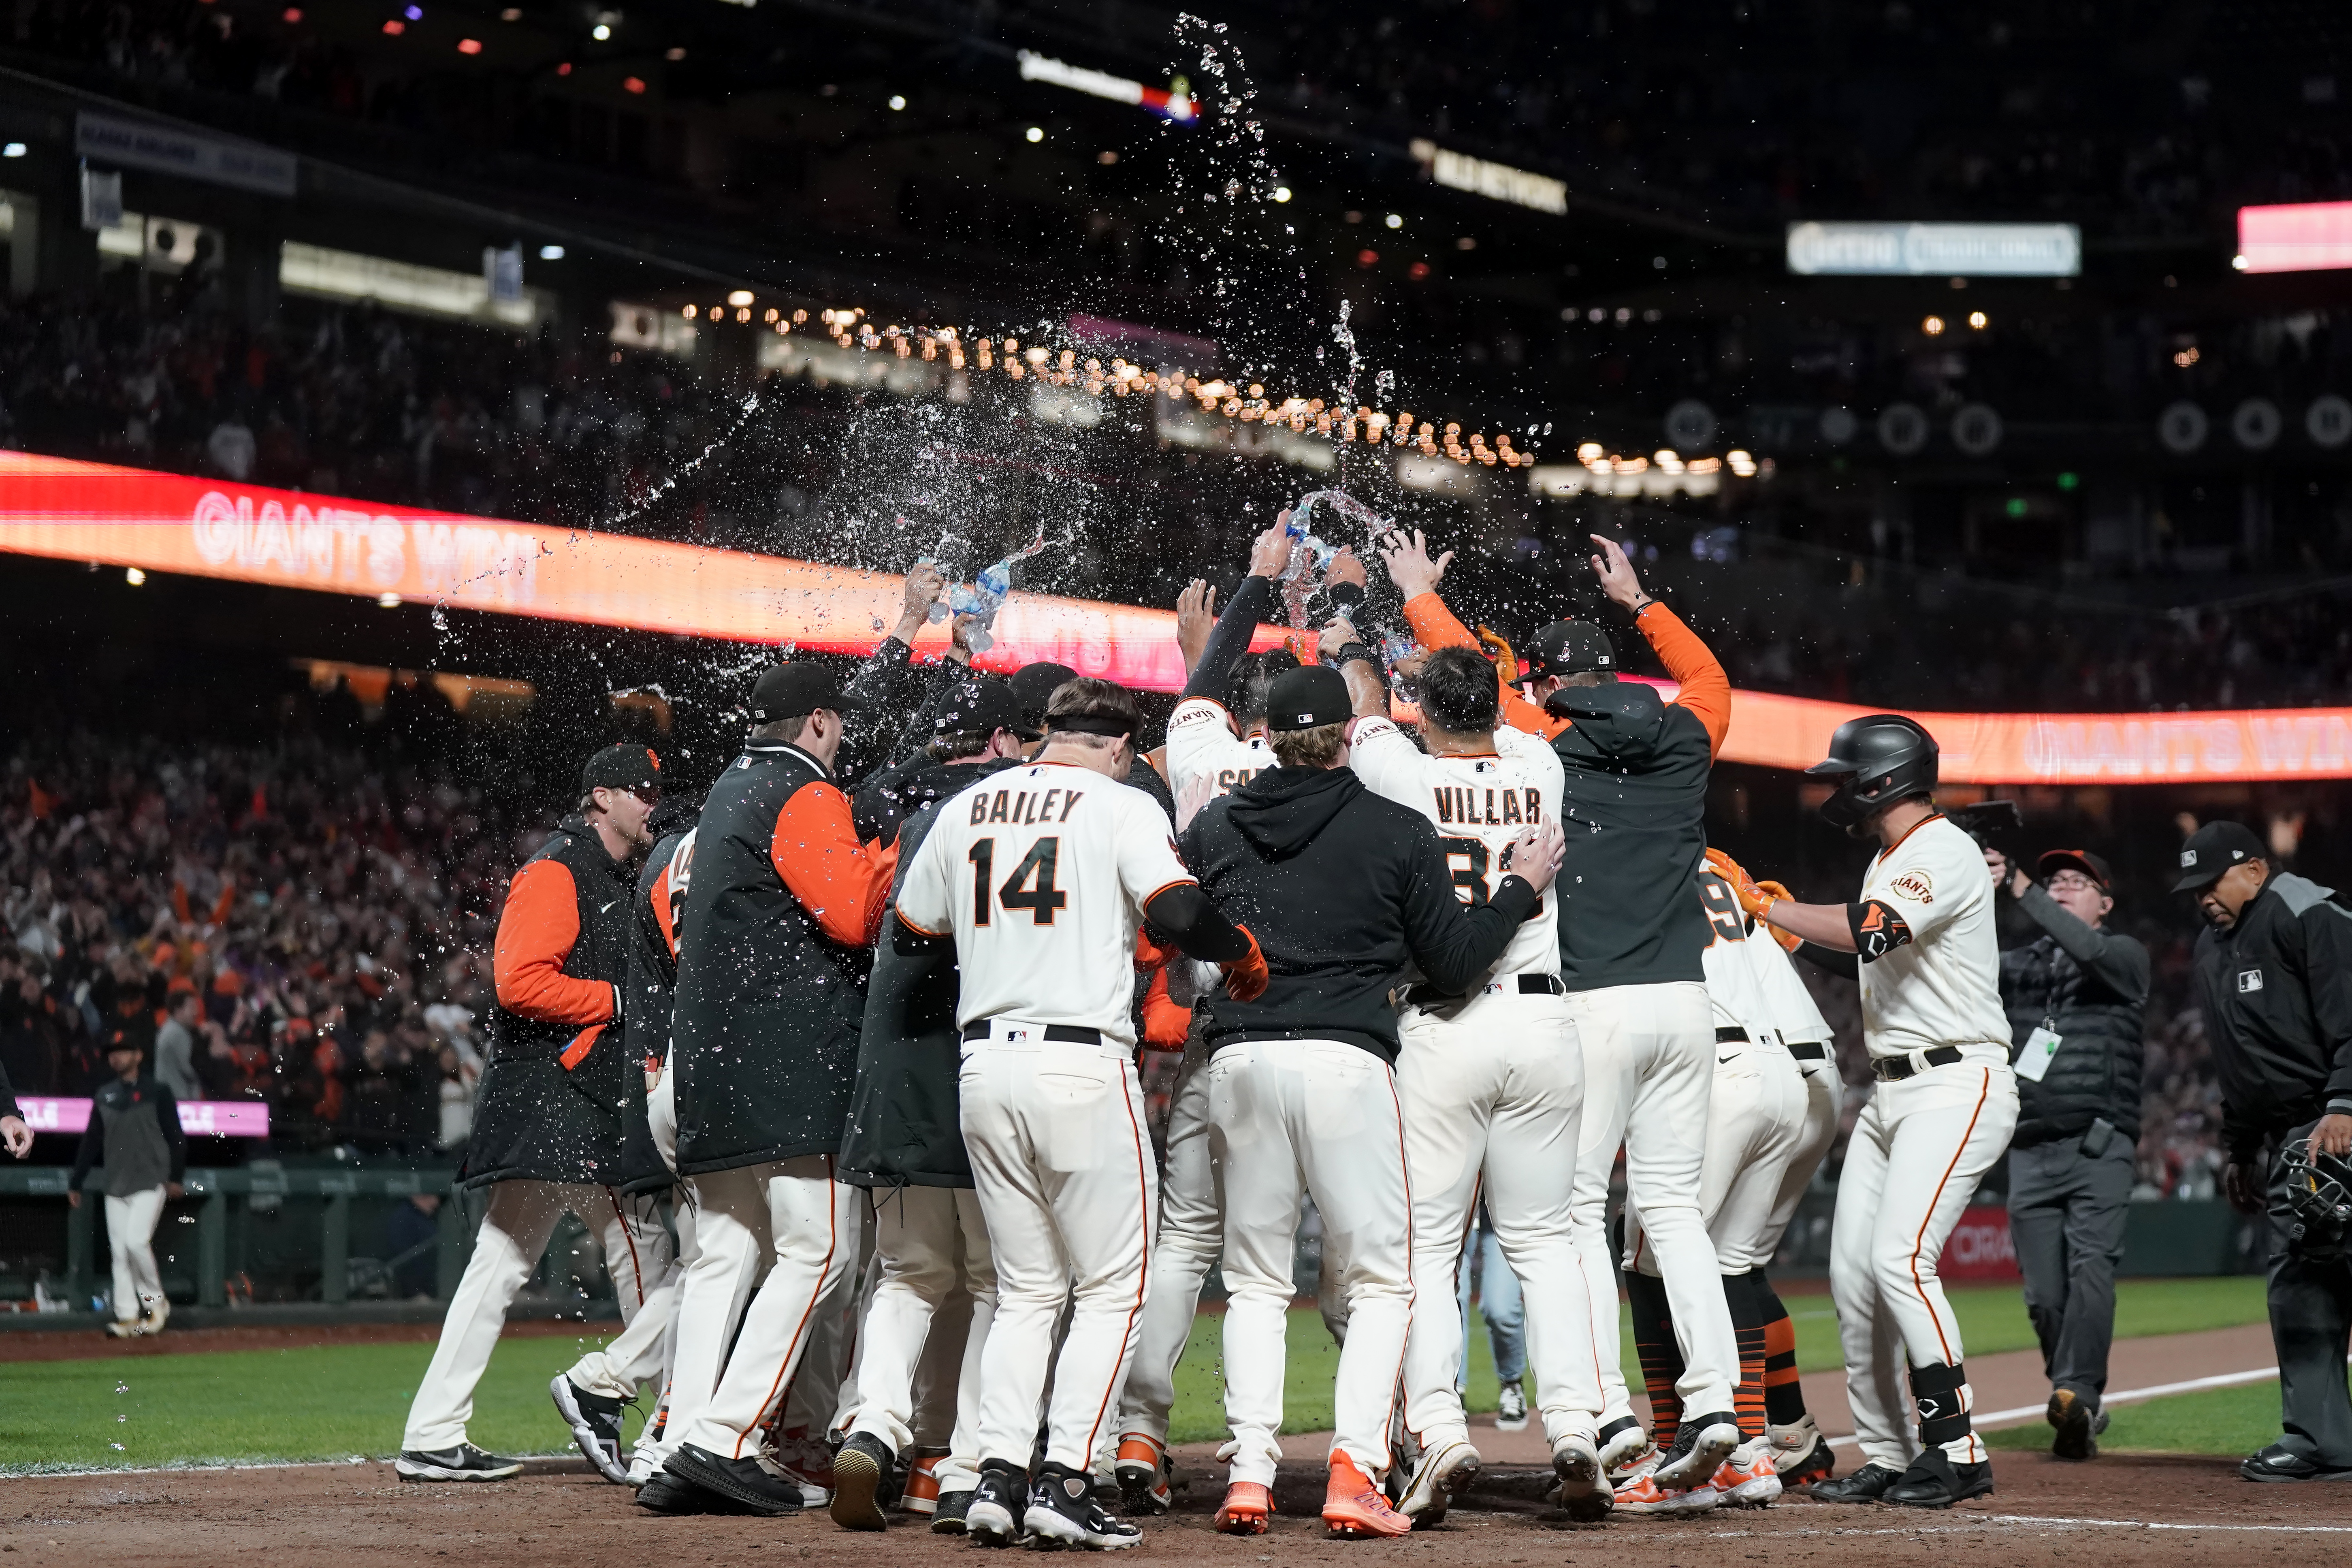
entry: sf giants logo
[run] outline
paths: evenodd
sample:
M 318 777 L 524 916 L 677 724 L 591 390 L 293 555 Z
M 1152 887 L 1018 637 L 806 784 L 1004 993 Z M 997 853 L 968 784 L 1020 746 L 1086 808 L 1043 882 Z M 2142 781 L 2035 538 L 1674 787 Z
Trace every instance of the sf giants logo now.
M 1892 892 L 1909 900 L 1925 905 L 1932 903 L 1934 893 L 1932 879 L 1927 872 L 1923 869 L 1913 868 L 1897 875 L 1889 885 Z

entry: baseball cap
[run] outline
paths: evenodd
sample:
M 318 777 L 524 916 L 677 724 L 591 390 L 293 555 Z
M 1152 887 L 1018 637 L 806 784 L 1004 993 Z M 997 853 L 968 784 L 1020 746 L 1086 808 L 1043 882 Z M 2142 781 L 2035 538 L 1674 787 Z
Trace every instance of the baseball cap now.
M 1603 628 L 1590 622 L 1562 619 L 1540 629 L 1521 655 L 1521 679 L 1531 680 L 1584 673 L 1599 673 L 1614 677 L 1619 667 L 1611 640 Z
M 583 765 L 580 785 L 583 795 L 598 788 L 633 790 L 662 784 L 659 758 L 650 748 L 636 743 L 624 742 L 610 745 L 592 755 Z
M 2040 856 L 2036 863 L 2035 875 L 2037 879 L 2045 880 L 2061 869 L 2074 869 L 2091 879 L 2104 891 L 2112 891 L 2113 880 L 2110 865 L 2101 857 L 2091 851 L 2077 849 L 2052 849 Z
M 2190 835 L 2179 853 L 2180 876 L 2172 887 L 2175 892 L 2200 890 L 2214 882 L 2234 865 L 2267 856 L 2265 847 L 2252 830 L 2239 822 L 2223 820 L 2208 823 Z
M 958 683 L 945 693 L 934 721 L 934 735 L 965 732 L 991 733 L 1002 728 L 1025 740 L 1036 739 L 1042 731 L 1038 726 L 1029 721 L 1011 685 L 994 679 L 976 679 Z
M 1344 722 L 1353 716 L 1346 681 L 1339 672 L 1321 665 L 1286 670 L 1273 684 L 1267 697 L 1267 726 L 1273 731 L 1290 731 Z
M 751 721 L 756 725 L 803 717 L 821 709 L 840 712 L 860 710 L 867 705 L 846 693 L 834 670 L 814 661 L 782 662 L 761 675 L 751 690 L 750 708 Z
M 1045 712 L 1054 691 L 1078 675 L 1073 668 L 1056 662 L 1043 661 L 1025 665 L 1011 677 L 1011 689 L 1024 720 L 1034 732 L 1042 732 Z

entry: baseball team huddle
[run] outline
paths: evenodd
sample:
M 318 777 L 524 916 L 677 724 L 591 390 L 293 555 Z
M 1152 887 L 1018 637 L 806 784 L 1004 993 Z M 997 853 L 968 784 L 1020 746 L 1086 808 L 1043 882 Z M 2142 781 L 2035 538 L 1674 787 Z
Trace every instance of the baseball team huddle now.
M 473 1395 L 511 1304 L 567 1209 L 602 1238 L 625 1326 L 550 1385 L 581 1451 L 656 1513 L 789 1513 L 823 1505 L 845 1529 L 884 1530 L 894 1514 L 985 1544 L 1122 1548 L 1173 1504 L 1169 1414 L 1206 1277 L 1222 1267 L 1225 1485 L 1215 1529 L 1262 1534 L 1274 1513 L 1298 1236 L 1309 1203 L 1321 1228 L 1317 1301 L 1339 1348 L 1323 1521 L 1337 1537 L 1393 1537 L 1440 1521 L 1481 1468 L 1463 1405 L 1466 1323 L 1454 1299 L 1475 1221 L 1520 1288 L 1533 1402 L 1570 1520 L 1761 1505 L 1799 1485 L 1825 1500 L 1942 1507 L 1993 1488 L 1937 1258 L 2019 1118 L 1985 856 L 1935 805 L 1937 744 L 1910 720 L 1877 714 L 1843 724 L 1811 774 L 1830 787 L 1822 815 L 1878 850 L 1851 902 L 1803 905 L 1706 843 L 1706 785 L 1733 711 L 1722 666 L 1599 535 L 1591 567 L 1676 684 L 1624 680 L 1601 626 L 1558 620 L 1520 654 L 1483 646 L 1436 593 L 1448 563 L 1410 532 L 1378 542 L 1416 647 L 1391 671 L 1357 626 L 1367 572 L 1344 551 L 1328 565 L 1314 660 L 1250 648 L 1299 546 L 1277 521 L 1222 612 L 1196 583 L 1179 619 L 1189 678 L 1160 752 L 1142 755 L 1135 697 L 1055 664 L 979 677 L 963 653 L 920 665 L 909 647 L 943 584 L 928 565 L 908 574 L 906 617 L 850 679 L 810 659 L 774 666 L 751 689 L 748 740 L 698 808 L 664 794 L 653 752 L 614 745 L 587 762 L 579 808 L 513 878 L 497 936 L 493 1049 L 466 1172 L 488 1210 L 408 1422 L 397 1470 L 410 1480 L 500 1480 L 520 1468 L 467 1441 Z M 1792 1325 L 1765 1271 L 1840 1123 L 1843 1092 L 1830 1031 L 1793 965 L 1798 957 L 1857 980 L 1874 1085 L 1838 1181 L 1831 1274 L 1862 1465 L 1842 1478 L 1802 1399 Z M 848 792 L 835 779 L 845 728 L 864 713 L 905 714 L 906 748 Z M 1161 1139 L 1155 1139 L 1137 1063 L 1143 1049 L 1181 1053 Z M 1620 1369 L 1620 1293 L 1629 1299 L 1649 1418 L 1638 1419 Z M 622 1415 L 646 1387 L 659 1402 L 625 1452 Z M 1622 1229 L 1609 1215 L 1622 1151 Z

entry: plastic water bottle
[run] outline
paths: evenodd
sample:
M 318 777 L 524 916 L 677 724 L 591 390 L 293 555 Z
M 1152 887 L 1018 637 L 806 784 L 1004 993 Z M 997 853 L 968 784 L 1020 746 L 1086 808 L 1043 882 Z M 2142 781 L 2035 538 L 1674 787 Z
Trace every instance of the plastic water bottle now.
M 948 607 L 957 616 L 972 615 L 975 622 L 967 635 L 967 644 L 974 654 L 985 651 L 994 644 L 990 629 L 1009 592 L 1013 557 L 1008 557 L 980 572 L 970 585 L 957 585 L 946 595 Z M 934 605 L 934 618 L 938 618 L 939 605 Z

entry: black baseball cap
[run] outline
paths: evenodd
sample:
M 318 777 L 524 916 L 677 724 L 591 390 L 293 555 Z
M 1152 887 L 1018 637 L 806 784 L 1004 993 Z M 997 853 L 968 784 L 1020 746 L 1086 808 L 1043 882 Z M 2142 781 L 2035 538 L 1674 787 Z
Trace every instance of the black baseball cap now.
M 942 700 L 934 721 L 934 735 L 967 732 L 992 733 L 1000 729 L 1009 731 L 1025 741 L 1038 738 L 1043 730 L 1026 717 L 1012 686 L 998 679 L 976 678 L 952 686 Z
M 751 691 L 750 716 L 752 724 L 762 724 L 805 716 L 821 709 L 840 712 L 860 710 L 868 705 L 846 693 L 835 671 L 813 660 L 781 663 L 761 675 Z
M 1532 680 L 1585 673 L 1599 673 L 1614 678 L 1619 667 L 1612 644 L 1605 629 L 1594 623 L 1563 619 L 1541 628 L 1521 656 L 1520 679 Z
M 2045 880 L 2061 869 L 2074 869 L 2091 879 L 2104 891 L 2112 891 L 2113 879 L 2109 864 L 2101 857 L 2091 851 L 2077 849 L 2052 849 L 2040 856 L 2036 863 L 2035 875 L 2037 879 Z
M 2176 892 L 2198 891 L 2211 884 L 2232 867 L 2251 859 L 2266 858 L 2267 850 L 2260 838 L 2241 822 L 2224 820 L 2207 823 L 2187 839 L 2179 854 L 2180 875 L 2172 889 Z
M 581 782 L 583 795 L 597 788 L 635 790 L 646 787 L 659 787 L 662 782 L 658 756 L 649 748 L 638 743 L 624 742 L 608 746 L 591 756 L 583 765 Z
M 1353 715 L 1346 680 L 1339 671 L 1320 665 L 1289 669 L 1276 679 L 1268 692 L 1266 719 L 1269 731 L 1293 731 L 1348 721 Z
M 1011 677 L 1011 689 L 1025 721 L 1034 732 L 1042 732 L 1045 713 L 1054 691 L 1078 675 L 1073 668 L 1055 662 L 1041 661 L 1024 666 Z

